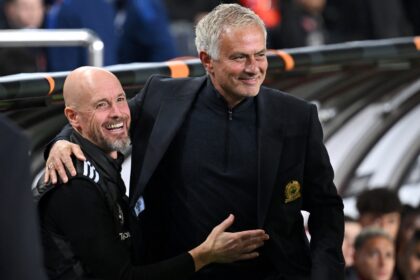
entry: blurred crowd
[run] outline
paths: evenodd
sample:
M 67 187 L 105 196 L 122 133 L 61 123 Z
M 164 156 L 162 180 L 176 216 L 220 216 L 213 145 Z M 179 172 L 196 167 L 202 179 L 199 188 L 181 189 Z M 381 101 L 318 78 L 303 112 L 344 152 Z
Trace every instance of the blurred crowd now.
M 345 233 L 343 245 L 343 252 L 346 264 L 346 280 L 420 280 L 420 207 L 402 204 L 396 192 L 386 188 L 368 189 L 358 195 L 356 204 L 358 212 L 358 218 L 345 217 Z
M 71 29 L 88 28 L 96 32 L 105 45 L 104 64 L 109 65 L 121 63 L 163 61 L 179 57 L 196 56 L 193 31 L 197 20 L 221 2 L 217 0 L 89 0 L 0 0 L 1 11 L 0 16 L 0 29 L 24 29 L 31 28 L 54 29 Z M 399 37 L 420 34 L 420 1 L 414 0 L 247 0 L 221 1 L 227 3 L 238 3 L 254 10 L 264 21 L 268 29 L 268 48 L 277 49 L 336 43 L 348 41 Z M 80 47 L 28 48 L 8 48 L 0 47 L 0 76 L 23 72 L 52 71 L 66 71 L 87 64 L 87 50 Z

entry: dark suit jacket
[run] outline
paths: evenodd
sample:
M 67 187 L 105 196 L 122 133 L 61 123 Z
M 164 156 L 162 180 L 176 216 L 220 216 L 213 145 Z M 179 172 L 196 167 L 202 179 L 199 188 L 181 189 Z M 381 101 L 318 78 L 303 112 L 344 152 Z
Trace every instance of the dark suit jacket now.
M 24 280 L 28 279 L 39 280 L 47 279 L 42 263 L 41 244 L 38 223 L 30 189 L 31 185 L 29 165 L 30 160 L 29 153 L 29 142 L 20 129 L 1 115 L 0 116 L 0 168 L 1 172 L 0 181 L 0 251 L 0 279 L 7 279 Z
M 266 230 L 271 237 L 264 247 L 263 253 L 270 259 L 284 279 L 342 279 L 344 275 L 344 262 L 341 251 L 344 227 L 342 199 L 338 196 L 333 180 L 333 171 L 323 141 L 322 129 L 318 119 L 316 107 L 309 103 L 273 89 L 262 87 L 256 98 L 259 142 L 258 153 L 258 189 L 257 208 L 258 226 Z M 206 77 L 175 79 L 159 76 L 152 76 L 139 94 L 129 102 L 132 116 L 131 133 L 133 148 L 132 152 L 131 189 L 130 207 L 134 207 L 137 200 L 147 192 L 152 198 L 154 193 L 158 198 L 160 186 L 166 182 L 164 176 L 155 176 L 155 172 L 161 169 L 161 161 L 173 139 L 188 113 L 192 109 L 196 95 L 206 84 Z M 309 247 L 300 210 L 310 211 L 309 226 L 311 242 Z M 163 222 L 152 218 L 142 226 L 143 230 L 153 232 L 158 224 Z M 158 211 L 159 207 L 154 208 L 153 202 L 145 196 L 146 208 L 151 217 L 158 218 L 150 211 Z

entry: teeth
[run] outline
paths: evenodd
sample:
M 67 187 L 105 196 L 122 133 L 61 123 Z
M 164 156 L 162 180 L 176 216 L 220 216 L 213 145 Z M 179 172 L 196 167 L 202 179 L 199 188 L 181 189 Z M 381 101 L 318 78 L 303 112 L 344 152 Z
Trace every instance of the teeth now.
M 122 123 L 111 124 L 107 125 L 107 129 L 116 129 L 121 128 L 123 127 L 123 123 L 121 122 Z

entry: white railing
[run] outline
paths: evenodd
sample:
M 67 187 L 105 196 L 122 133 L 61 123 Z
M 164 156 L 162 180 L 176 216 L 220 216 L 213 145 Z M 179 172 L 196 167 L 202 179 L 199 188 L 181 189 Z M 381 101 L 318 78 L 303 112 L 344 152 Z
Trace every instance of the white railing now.
M 38 47 L 69 46 L 80 46 L 88 48 L 88 64 L 94 66 L 103 67 L 103 60 L 104 44 L 96 34 L 92 30 L 86 29 L 59 29 L 51 30 L 35 29 L 13 30 L 6 29 L 8 30 L 0 30 L 0 47 Z

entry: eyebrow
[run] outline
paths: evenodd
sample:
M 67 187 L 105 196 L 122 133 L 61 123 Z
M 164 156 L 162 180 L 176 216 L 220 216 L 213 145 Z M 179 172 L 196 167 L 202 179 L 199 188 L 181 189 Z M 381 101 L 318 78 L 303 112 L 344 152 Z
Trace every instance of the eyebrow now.
M 106 98 L 100 98 L 102 99 L 95 100 L 93 103 L 95 104 L 99 102 L 105 101 L 108 102 L 108 99 Z M 126 97 L 126 96 L 125 92 L 121 92 L 123 93 L 119 93 L 117 96 L 117 98 L 122 96 L 125 97 Z

